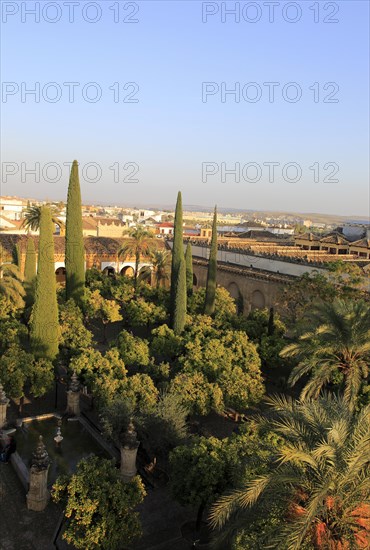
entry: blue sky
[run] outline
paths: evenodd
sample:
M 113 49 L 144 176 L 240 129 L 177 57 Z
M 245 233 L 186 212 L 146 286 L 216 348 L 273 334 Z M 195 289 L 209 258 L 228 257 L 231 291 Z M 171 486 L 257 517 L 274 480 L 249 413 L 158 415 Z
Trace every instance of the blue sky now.
M 68 167 L 62 165 L 76 158 L 80 161 L 83 201 L 92 203 L 129 204 L 172 204 L 181 188 L 185 204 L 212 205 L 250 209 L 320 212 L 369 216 L 369 72 L 368 47 L 369 3 L 365 1 L 313 2 L 277 2 L 273 22 L 269 22 L 269 9 L 264 2 L 203 2 L 198 0 L 121 2 L 75 2 L 74 21 L 69 23 L 71 5 L 65 2 L 6 2 L 2 0 L 2 183 L 1 193 L 64 200 L 68 183 Z M 255 93 L 262 93 L 258 102 L 237 100 L 230 94 L 221 101 L 222 81 L 229 90 L 237 83 L 250 100 Z M 33 87 L 40 82 L 40 102 L 30 95 L 22 96 L 22 92 Z M 202 82 L 211 82 L 215 94 L 202 99 Z M 223 11 L 235 6 L 241 10 L 240 22 Z M 67 82 L 76 82 L 74 102 L 69 102 Z M 267 82 L 276 82 L 274 102 L 269 102 Z M 24 13 L 39 4 L 41 22 L 35 22 L 35 16 Z M 32 175 L 25 172 L 38 162 L 38 183 Z M 267 163 L 278 162 L 271 182 Z M 102 97 L 96 102 L 86 101 L 86 95 L 91 99 L 99 89 Z M 122 102 L 131 91 L 138 102 Z M 117 85 L 120 89 L 119 103 L 113 100 Z M 235 167 L 237 174 L 223 174 L 223 170 Z M 290 102 L 297 90 L 302 96 L 299 101 Z M 128 177 L 136 164 L 140 170 L 136 176 Z M 58 102 L 51 102 L 58 91 L 62 93 Z M 300 13 L 300 21 L 288 23 L 287 18 L 294 19 Z M 135 23 L 123 22 L 124 17 L 139 21 Z M 81 93 L 88 82 L 97 83 Z M 101 18 L 95 23 L 86 21 L 96 16 Z M 118 174 L 108 167 L 121 166 Z M 120 22 L 114 22 L 119 7 Z M 282 90 L 290 82 L 297 83 L 292 87 Z M 330 177 L 337 164 L 340 171 Z M 88 163 L 98 163 L 98 171 Z

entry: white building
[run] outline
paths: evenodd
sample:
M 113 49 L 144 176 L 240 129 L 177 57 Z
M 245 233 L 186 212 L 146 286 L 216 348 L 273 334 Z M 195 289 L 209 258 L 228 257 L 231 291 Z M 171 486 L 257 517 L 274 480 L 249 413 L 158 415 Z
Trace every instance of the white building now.
M 5 217 L 10 220 L 21 220 L 22 211 L 27 205 L 27 201 L 16 197 L 2 196 L 0 199 L 0 214 L 4 214 Z

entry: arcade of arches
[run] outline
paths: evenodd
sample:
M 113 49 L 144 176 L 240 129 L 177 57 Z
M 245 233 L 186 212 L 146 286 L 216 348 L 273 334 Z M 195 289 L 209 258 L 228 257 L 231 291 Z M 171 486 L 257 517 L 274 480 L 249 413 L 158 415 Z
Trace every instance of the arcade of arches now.
M 230 294 L 234 299 L 239 313 L 247 314 L 252 310 L 275 306 L 276 294 L 283 284 L 281 281 L 276 282 L 273 277 L 264 277 L 246 272 L 248 271 L 224 269 L 222 265 L 218 267 L 217 280 L 217 284 L 227 289 Z M 201 287 L 206 285 L 207 271 L 207 266 L 206 262 L 194 262 L 193 269 L 193 283 L 195 287 Z M 106 266 L 101 266 L 104 274 L 112 276 L 118 274 L 123 276 L 134 277 L 134 268 L 130 265 L 125 265 L 118 270 L 111 265 Z M 58 267 L 56 270 L 56 278 L 58 283 L 65 284 L 65 267 Z M 139 273 L 144 270 L 147 270 L 148 266 L 141 266 Z
M 282 277 L 263 275 L 254 273 L 247 269 L 242 269 L 226 267 L 219 264 L 217 274 L 217 284 L 227 289 L 230 294 L 234 299 L 240 313 L 248 314 L 251 310 L 256 309 L 270 308 L 276 305 L 277 296 L 283 285 L 289 282 Z M 194 279 L 195 286 L 202 287 L 206 285 L 207 273 L 207 261 L 195 261 L 193 265 Z

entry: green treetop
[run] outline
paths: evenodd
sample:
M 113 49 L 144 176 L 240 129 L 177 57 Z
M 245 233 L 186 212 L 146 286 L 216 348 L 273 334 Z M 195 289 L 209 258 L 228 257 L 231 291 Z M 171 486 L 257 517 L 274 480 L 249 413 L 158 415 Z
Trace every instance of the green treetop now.
M 68 192 L 66 222 L 66 250 L 65 254 L 66 276 L 66 289 L 67 299 L 73 298 L 79 305 L 84 297 L 85 278 L 84 249 L 82 222 L 81 196 L 77 161 L 74 161 L 71 170 Z
M 31 328 L 30 332 L 31 344 L 34 353 L 36 357 L 41 357 L 52 360 L 56 357 L 58 350 L 59 330 L 57 296 L 56 295 L 56 281 L 54 267 L 54 250 L 53 229 L 50 208 L 42 205 L 41 209 L 40 232 L 38 258 L 38 264 L 35 293 L 35 299 L 31 317 Z
M 65 514 L 69 521 L 68 526 L 63 535 L 64 539 L 78 549 L 91 550 L 98 548 L 109 550 L 121 549 L 123 542 L 128 545 L 141 534 L 141 528 L 139 514 L 135 510 L 136 506 L 142 502 L 146 494 L 144 486 L 139 476 L 134 477 L 130 483 L 124 483 L 121 478 L 120 473 L 110 460 L 92 457 L 83 460 L 78 464 L 76 472 L 69 478 L 59 478 L 53 487 L 53 499 L 58 502 L 63 499 L 66 503 Z
M 212 235 L 210 252 L 208 268 L 206 290 L 205 307 L 204 311 L 206 315 L 213 315 L 215 308 L 216 282 L 217 268 L 217 207 L 215 207 L 214 214 L 212 230 Z
M 172 252 L 171 280 L 170 299 L 171 324 L 173 327 L 175 308 L 177 282 L 181 259 L 184 258 L 183 243 L 183 223 L 182 200 L 181 192 L 178 192 L 175 214 L 174 227 L 174 236 Z
M 30 307 L 33 303 L 36 278 L 36 253 L 35 249 L 34 240 L 28 236 L 27 243 L 24 274 L 24 285 L 26 293 L 26 305 Z
M 175 305 L 173 317 L 173 329 L 176 335 L 181 334 L 184 328 L 185 324 L 186 316 L 187 298 L 186 275 L 186 269 L 185 260 L 184 256 L 182 256 L 179 267 L 177 280 L 176 285 L 175 301 Z

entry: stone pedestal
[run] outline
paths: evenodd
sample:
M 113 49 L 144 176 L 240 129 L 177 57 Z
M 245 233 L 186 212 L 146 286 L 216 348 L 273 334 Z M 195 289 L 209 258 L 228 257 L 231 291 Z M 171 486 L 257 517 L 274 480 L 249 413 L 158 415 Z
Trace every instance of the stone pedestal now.
M 136 437 L 136 432 L 131 421 L 125 435 L 123 443 L 121 447 L 121 463 L 120 470 L 123 481 L 127 483 L 130 482 L 137 472 L 136 463 L 137 451 L 140 444 Z
M 50 498 L 50 494 L 47 488 L 47 482 L 48 472 L 50 464 L 50 460 L 41 436 L 40 436 L 38 444 L 31 463 L 29 482 L 29 490 L 26 497 L 28 510 L 37 511 L 35 512 L 43 511 L 46 507 Z
M 6 417 L 7 412 L 7 408 L 9 404 L 9 399 L 7 398 L 2 386 L 0 383 L 0 429 L 3 429 L 7 422 Z
M 79 389 L 80 385 L 76 373 L 73 373 L 69 390 L 67 392 L 67 414 L 78 416 L 80 415 L 80 393 Z
M 67 413 L 71 415 L 78 416 L 80 415 L 80 394 L 69 390 L 67 393 Z

